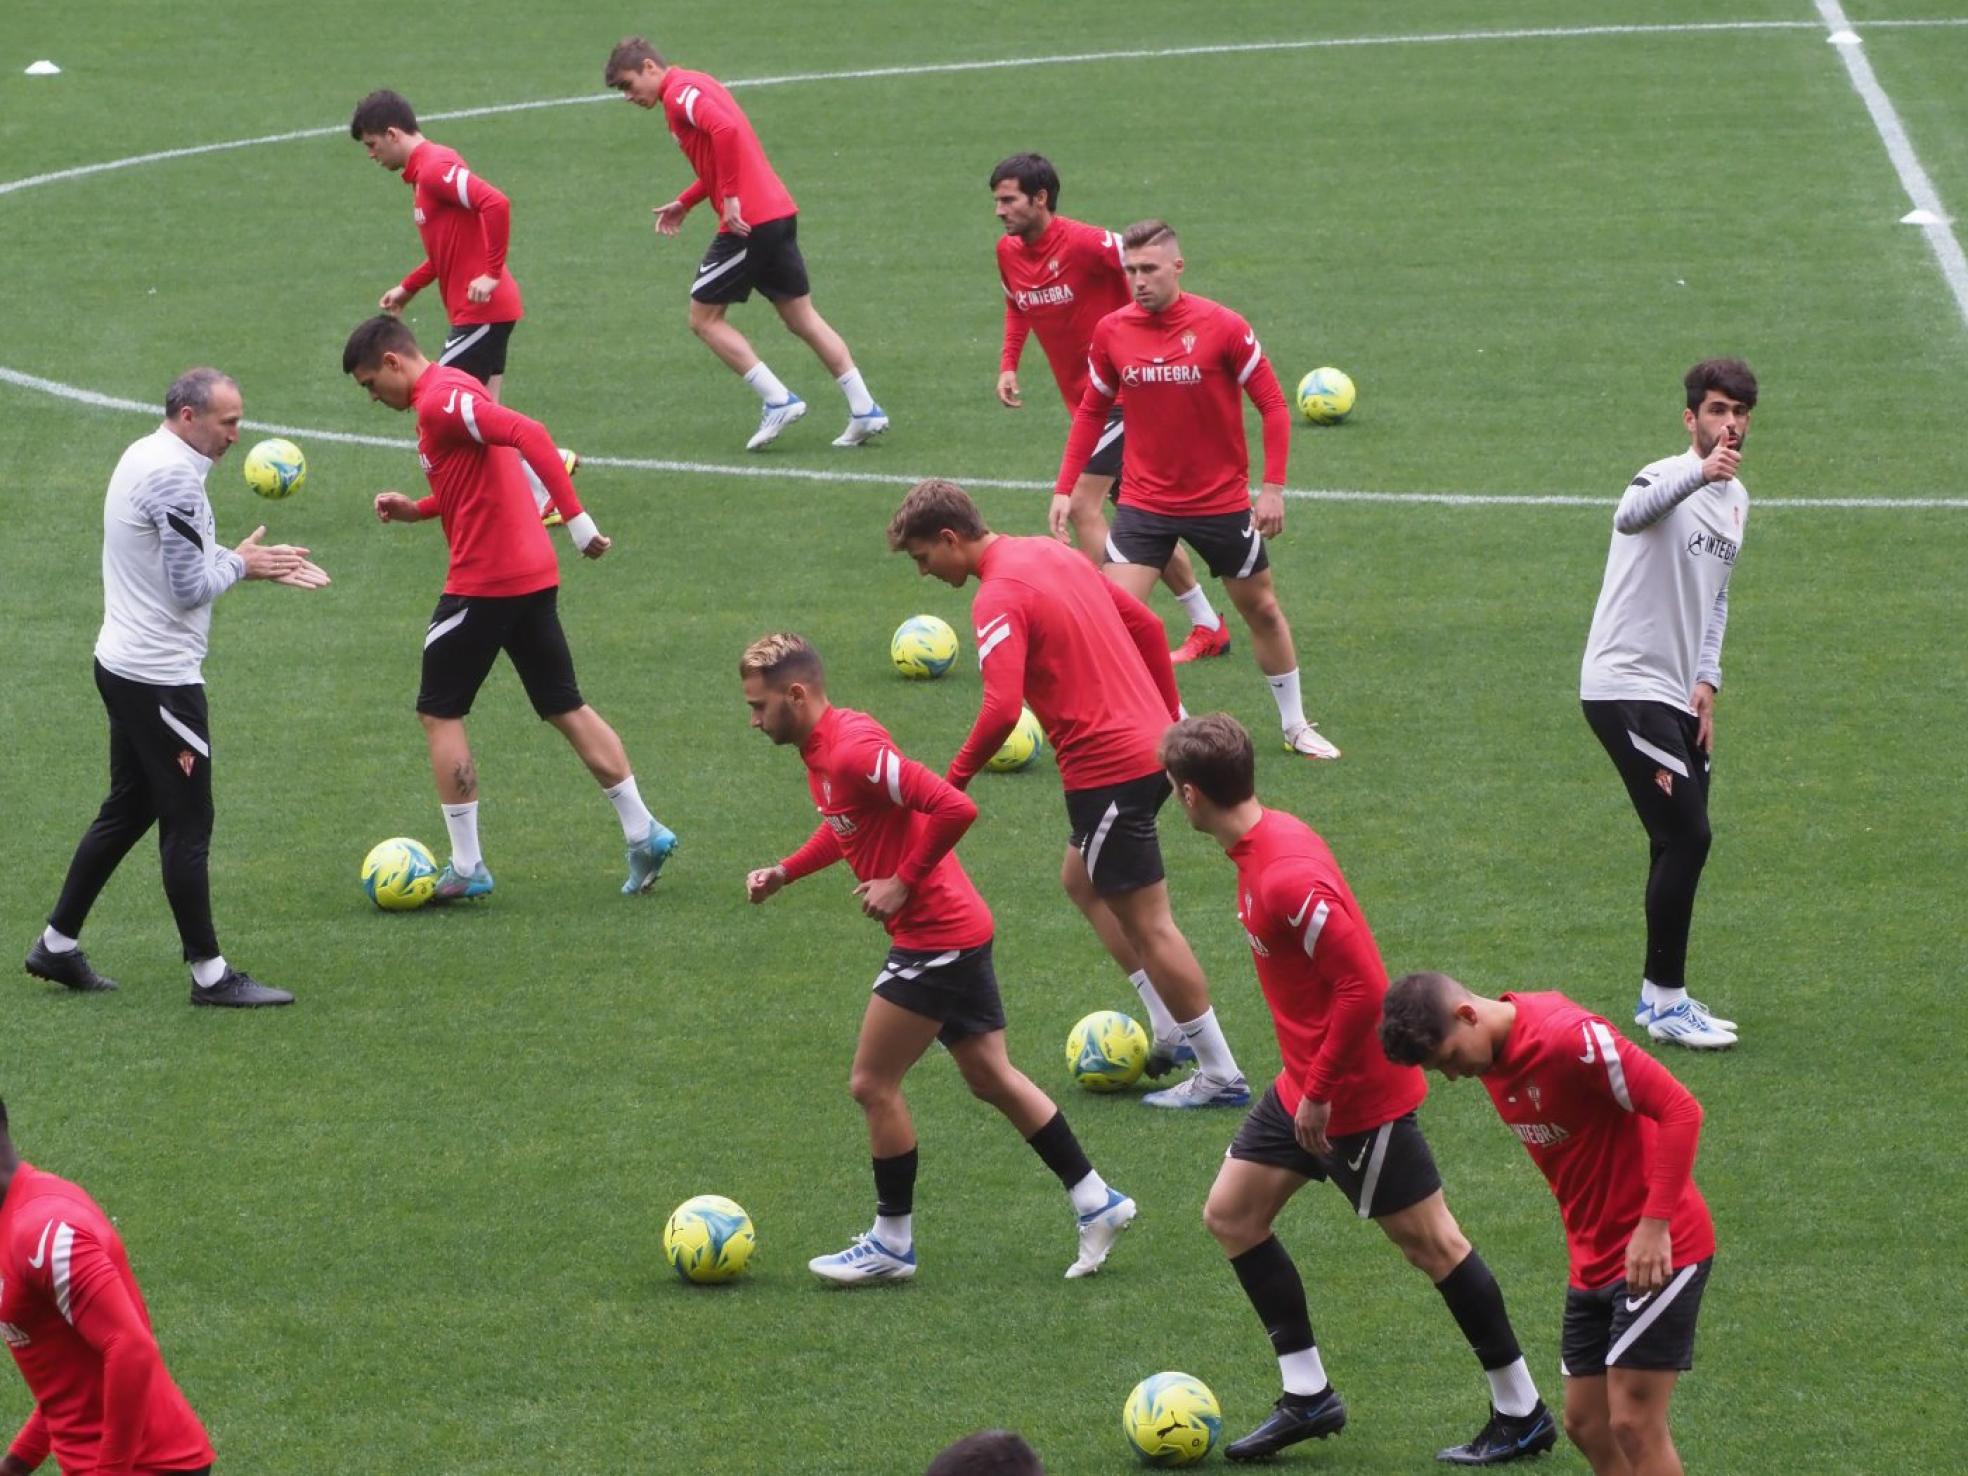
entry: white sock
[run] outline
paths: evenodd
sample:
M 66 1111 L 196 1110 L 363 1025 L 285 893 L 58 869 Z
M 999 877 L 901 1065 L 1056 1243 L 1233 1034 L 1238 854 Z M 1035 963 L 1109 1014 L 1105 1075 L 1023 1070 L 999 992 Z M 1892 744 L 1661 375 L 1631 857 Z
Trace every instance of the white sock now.
M 1108 1185 L 1096 1171 L 1091 1171 L 1068 1190 L 1076 1214 L 1083 1216 L 1093 1214 L 1105 1207 L 1109 1192 Z
M 871 414 L 876 408 L 875 402 L 866 387 L 859 369 L 852 368 L 836 378 L 846 397 L 851 415 L 858 417 Z
M 1643 979 L 1641 990 L 1642 1002 L 1661 1012 L 1670 1011 L 1687 999 L 1686 987 L 1672 988 L 1658 985 Z
M 1486 1371 L 1493 1405 L 1500 1414 L 1517 1418 L 1528 1416 L 1536 1407 L 1539 1396 L 1525 1360 L 1522 1356 L 1506 1367 Z
M 78 946 L 78 940 L 58 932 L 51 924 L 44 929 L 42 939 L 43 945 L 49 952 L 59 954 L 75 951 Z
M 1306 723 L 1301 694 L 1299 672 L 1295 669 L 1280 675 L 1267 675 L 1266 679 L 1276 703 L 1283 728 L 1288 734 Z
M 1146 969 L 1138 969 L 1129 975 L 1129 980 L 1137 990 L 1151 1023 L 1152 1038 L 1156 1041 L 1172 1041 L 1180 1035 L 1179 1027 L 1154 988 Z
M 461 876 L 470 876 L 483 864 L 477 829 L 478 801 L 463 804 L 446 804 L 441 806 L 451 841 L 451 859 L 454 870 Z
M 1187 612 L 1193 626 L 1215 631 L 1221 628 L 1221 618 L 1214 610 L 1203 585 L 1200 581 L 1188 591 L 1177 597 Z
M 1319 1352 L 1316 1347 L 1278 1356 L 1284 1391 L 1291 1395 L 1310 1396 L 1324 1392 L 1329 1383 Z
M 191 972 L 195 985 L 202 988 L 208 988 L 217 984 L 227 972 L 227 966 L 224 958 L 221 954 L 210 959 L 192 961 Z
M 602 791 L 615 807 L 626 839 L 632 846 L 648 838 L 654 823 L 654 817 L 641 800 L 635 778 L 631 775 L 620 783 Z
M 1200 1073 L 1220 1082 L 1234 1081 L 1241 1076 L 1212 1008 L 1192 1021 L 1180 1022 L 1178 1028 L 1196 1052 Z
M 890 1216 L 876 1215 L 871 1235 L 885 1247 L 898 1255 L 905 1255 L 913 1248 L 912 1215 Z
M 764 403 L 769 406 L 782 404 L 792 398 L 791 392 L 773 373 L 762 360 L 743 376 L 743 381 L 757 392 Z
M 522 459 L 521 468 L 533 495 L 537 512 L 543 517 L 551 505 L 551 501 L 544 483 L 532 467 Z

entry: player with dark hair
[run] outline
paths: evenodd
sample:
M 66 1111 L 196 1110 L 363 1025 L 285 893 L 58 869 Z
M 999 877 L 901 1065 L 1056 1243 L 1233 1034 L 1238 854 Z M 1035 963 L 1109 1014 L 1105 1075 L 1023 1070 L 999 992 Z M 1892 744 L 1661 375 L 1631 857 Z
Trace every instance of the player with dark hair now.
M 953 850 L 978 813 L 973 801 L 930 770 L 903 755 L 880 723 L 867 714 L 830 704 L 819 655 L 803 637 L 781 632 L 753 641 L 738 664 L 751 724 L 778 745 L 798 747 L 821 822 L 802 846 L 779 862 L 747 874 L 748 900 L 760 904 L 789 884 L 844 859 L 859 882 L 853 891 L 864 914 L 882 923 L 892 941 L 862 1020 L 849 1089 L 867 1117 L 877 1201 L 874 1224 L 842 1251 L 810 1260 L 814 1273 L 842 1285 L 905 1279 L 916 1271 L 911 1218 L 919 1149 L 902 1090 L 902 1079 L 934 1042 L 944 1043 L 971 1091 L 1010 1121 L 1066 1189 L 1078 1219 L 1078 1255 L 1065 1274 L 1070 1280 L 1093 1274 L 1137 1212 L 1134 1202 L 1100 1178 L 1054 1102 L 1009 1061 L 1004 1041 L 1005 1017 L 992 963 L 993 918 Z
M 621 739 L 582 697 L 557 609 L 559 570 L 549 536 L 529 510 L 520 468 L 529 464 L 546 486 L 575 546 L 590 560 L 603 556 L 612 545 L 582 508 L 545 426 L 492 401 L 478 379 L 426 360 L 408 326 L 387 314 L 360 323 L 344 346 L 343 369 L 374 399 L 393 409 L 416 411 L 419 456 L 432 492 L 417 502 L 394 490 L 378 493 L 373 502 L 379 521 L 409 523 L 440 517 L 451 556 L 445 585 L 423 642 L 422 682 L 416 702 L 453 851 L 433 895 L 439 903 L 483 896 L 494 888 L 477 837 L 478 781 L 463 721 L 501 649 L 508 655 L 537 714 L 561 732 L 603 789 L 618 815 L 628 849 L 625 895 L 649 891 L 678 842 L 643 803 Z
M 978 1432 L 955 1441 L 939 1452 L 926 1469 L 924 1476 L 1044 1476 L 1044 1468 L 1036 1452 L 1022 1437 L 1008 1430 L 997 1429 Z
M 696 180 L 675 198 L 655 209 L 655 229 L 660 236 L 678 236 L 688 211 L 707 198 L 712 201 L 720 222 L 690 289 L 690 330 L 762 399 L 761 419 L 746 448 L 759 451 L 805 414 L 806 403 L 781 382 L 727 317 L 729 305 L 747 301 L 755 287 L 772 303 L 788 330 L 805 343 L 835 378 L 847 401 L 851 419 L 833 446 L 856 447 L 888 429 L 890 419 L 871 396 L 845 342 L 814 307 L 806 265 L 797 242 L 797 206 L 770 163 L 748 117 L 726 89 L 709 75 L 672 66 L 647 39 L 637 36 L 618 42 L 604 66 L 604 83 L 644 110 L 662 109 L 670 131 L 695 172 Z
M 1174 1087 L 1142 1096 L 1143 1104 L 1164 1109 L 1245 1105 L 1250 1093 L 1216 1018 L 1203 969 L 1172 916 L 1156 824 L 1170 789 L 1156 750 L 1159 734 L 1182 713 L 1164 630 L 1153 612 L 1117 584 L 1101 578 L 1086 559 L 1051 538 L 1001 536 L 989 530 L 968 494 L 949 480 L 929 479 L 912 489 L 890 521 L 888 546 L 909 556 L 920 572 L 959 588 L 973 577 L 980 583 L 972 608 L 985 696 L 973 729 L 948 769 L 949 782 L 963 789 L 1004 742 L 1028 702 L 1055 749 L 1071 830 L 1060 874 L 1063 887 L 1134 984 L 1150 1016 L 1155 1041 L 1148 1074 L 1161 1075 L 1187 1054 L 1198 1062 L 1197 1073 Z
M 1159 218 L 1132 224 L 1123 234 L 1124 266 L 1135 300 L 1098 323 L 1089 349 L 1088 380 L 1061 463 L 1054 495 L 1068 495 L 1087 466 L 1117 397 L 1126 396 L 1132 444 L 1123 472 L 1104 572 L 1138 598 L 1145 597 L 1180 541 L 1200 554 L 1246 622 L 1257 663 L 1274 698 L 1287 750 L 1309 757 L 1335 760 L 1341 754 L 1305 716 L 1293 635 L 1275 595 L 1265 541 L 1282 533 L 1290 419 L 1284 395 L 1250 323 L 1227 307 L 1181 290 L 1184 261 L 1175 231 Z M 1264 483 L 1253 507 L 1242 402 L 1246 393 L 1263 418 Z
M 35 1406 L 0 1462 L 0 1476 L 26 1476 L 53 1454 L 62 1472 L 107 1476 L 208 1476 L 215 1457 L 207 1434 L 165 1365 L 125 1248 L 112 1221 L 81 1187 L 23 1161 L 11 1140 L 5 1104 L 0 1102 L 0 1331 L 33 1396 Z
M 1717 1249 L 1713 1223 L 1692 1175 L 1704 1113 L 1695 1098 L 1654 1058 L 1628 1044 L 1607 1021 L 1558 992 L 1506 993 L 1495 999 L 1479 996 L 1445 973 L 1420 972 L 1396 980 L 1387 993 L 1379 1035 L 1389 1059 L 1438 1071 L 1448 1080 L 1474 1075 L 1544 1175 L 1561 1208 L 1570 1269 L 1562 1336 L 1566 1431 L 1599 1476 L 1681 1476 L 1683 1467 L 1668 1429 L 1669 1405 L 1680 1373 L 1692 1367 L 1697 1317 Z
M 1438 1453 L 1438 1460 L 1457 1465 L 1494 1465 L 1539 1454 L 1556 1444 L 1556 1426 L 1537 1393 L 1493 1274 L 1459 1229 L 1416 1114 L 1427 1088 L 1418 1069 L 1390 1064 L 1374 1035 L 1387 975 L 1364 916 L 1324 839 L 1294 816 L 1262 805 L 1254 795 L 1254 749 L 1248 731 L 1226 713 L 1180 721 L 1161 738 L 1161 757 L 1190 825 L 1219 843 L 1237 868 L 1237 911 L 1277 1033 L 1284 1068 L 1237 1132 L 1206 1201 L 1204 1215 L 1271 1339 L 1285 1390 L 1264 1423 L 1226 1449 L 1231 1460 L 1256 1459 L 1341 1429 L 1347 1412 L 1328 1380 L 1314 1339 L 1302 1281 L 1272 1228 L 1286 1205 L 1309 1180 L 1330 1180 L 1435 1286 L 1486 1374 L 1492 1417 L 1473 1441 Z
M 1016 369 L 1027 337 L 1035 331 L 1071 417 L 1085 394 L 1088 344 L 1099 320 L 1131 301 L 1118 235 L 1058 214 L 1060 182 L 1055 166 L 1041 154 L 1023 153 L 1004 158 L 993 170 L 989 182 L 1003 234 L 997 244 L 997 261 L 1005 299 L 1005 332 L 997 385 L 998 399 L 1009 409 L 1023 407 Z M 1124 452 L 1122 405 L 1116 400 L 1094 451 L 1070 495 L 1054 495 L 1049 512 L 1050 531 L 1064 541 L 1070 534 L 1096 565 L 1105 562 L 1108 531 L 1103 505 L 1117 493 Z M 1171 658 L 1177 663 L 1224 654 L 1231 644 L 1227 629 L 1192 571 L 1185 551 L 1177 545 L 1162 578 L 1192 620 L 1191 632 Z
M 473 375 L 493 402 L 500 398 L 509 339 L 524 311 L 519 287 L 506 267 L 511 215 L 509 197 L 469 168 L 456 151 L 424 139 L 412 105 L 397 92 L 385 89 L 371 92 L 356 106 L 349 133 L 381 167 L 400 174 L 415 192 L 413 215 L 427 258 L 380 298 L 381 312 L 398 316 L 416 293 L 434 281 L 439 284 L 450 329 L 436 363 Z M 549 525 L 560 522 L 539 476 L 524 467 L 539 512 Z M 579 456 L 569 450 L 557 451 L 570 476 L 579 468 Z

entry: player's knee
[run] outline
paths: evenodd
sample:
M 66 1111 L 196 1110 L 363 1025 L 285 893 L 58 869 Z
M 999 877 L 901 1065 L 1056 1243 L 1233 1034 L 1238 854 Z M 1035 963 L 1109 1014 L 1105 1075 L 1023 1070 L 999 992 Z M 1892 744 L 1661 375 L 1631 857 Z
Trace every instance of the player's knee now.
M 1590 1452 L 1601 1450 L 1610 1439 L 1610 1433 L 1602 1414 L 1581 1411 L 1568 1406 L 1563 1415 L 1564 1430 L 1569 1440 L 1580 1450 Z
M 1205 1229 L 1231 1254 L 1238 1254 L 1263 1240 L 1269 1233 L 1269 1225 L 1247 1207 L 1213 1194 L 1206 1199 L 1202 1213 Z
M 855 1102 L 865 1110 L 871 1110 L 883 1106 L 899 1095 L 899 1084 L 883 1076 L 870 1072 L 856 1070 L 850 1074 L 849 1092 Z
M 1077 852 L 1069 850 L 1062 861 L 1060 877 L 1062 887 L 1075 904 L 1084 910 L 1096 896 L 1091 880 Z
M 1647 1406 L 1616 1409 L 1612 1412 L 1609 1423 L 1611 1436 L 1631 1464 L 1639 1465 L 1666 1435 L 1664 1413 Z

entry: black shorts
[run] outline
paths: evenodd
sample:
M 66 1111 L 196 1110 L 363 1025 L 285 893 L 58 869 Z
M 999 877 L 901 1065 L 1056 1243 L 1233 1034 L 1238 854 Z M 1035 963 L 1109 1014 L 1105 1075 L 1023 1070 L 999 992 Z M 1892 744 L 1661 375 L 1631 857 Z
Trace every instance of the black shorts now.
M 1693 1366 L 1695 1334 L 1701 1300 L 1714 1261 L 1712 1257 L 1677 1269 L 1662 1290 L 1637 1300 L 1627 1297 L 1625 1280 L 1595 1291 L 1567 1290 L 1561 1345 L 1561 1372 L 1568 1377 L 1600 1377 L 1608 1367 L 1686 1371 Z
M 1307 1153 L 1295 1139 L 1292 1116 L 1285 1112 L 1274 1082 L 1249 1112 L 1226 1153 L 1226 1157 L 1282 1168 L 1309 1179 L 1330 1180 L 1347 1198 L 1361 1218 L 1380 1218 L 1413 1206 L 1442 1188 L 1440 1177 L 1414 1110 L 1363 1132 L 1332 1138 L 1334 1153 L 1326 1158 Z
M 753 226 L 748 236 L 722 231 L 715 235 L 698 269 L 689 294 L 695 300 L 709 305 L 748 301 L 754 287 L 775 304 L 807 296 L 811 291 L 807 270 L 797 242 L 797 215 L 791 215 Z
M 203 685 L 162 686 L 136 681 L 114 674 L 97 661 L 93 675 L 109 718 L 111 798 L 141 807 L 159 819 L 210 824 L 213 813 L 210 730 L 206 693 Z
M 948 1047 L 967 1038 L 1005 1029 L 1006 1020 L 992 962 L 992 942 L 964 950 L 924 951 L 892 947 L 872 991 L 896 1006 L 941 1023 L 938 1039 Z
M 1150 512 L 1124 502 L 1115 511 L 1107 546 L 1109 562 L 1150 566 L 1158 571 L 1166 568 L 1179 541 L 1188 543 L 1204 560 L 1210 572 L 1222 580 L 1253 577 L 1270 567 L 1264 537 L 1256 531 L 1252 512 L 1190 517 L 1172 517 Z
M 1066 792 L 1065 797 L 1071 828 L 1069 843 L 1080 852 L 1096 892 L 1104 896 L 1131 892 L 1164 880 L 1165 871 L 1155 818 L 1172 791 L 1165 773 L 1158 771 L 1121 784 Z
M 1094 451 L 1083 469 L 1082 475 L 1113 478 L 1108 495 L 1110 500 L 1117 502 L 1124 458 L 1124 433 L 1123 412 L 1118 404 L 1111 409 Z
M 466 717 L 500 650 L 506 651 L 537 714 L 544 719 L 571 712 L 583 706 L 568 645 L 557 615 L 557 586 L 522 596 L 496 597 L 445 594 L 439 599 L 424 641 L 421 684 L 416 705 L 418 713 L 441 718 Z
M 508 322 L 453 326 L 447 335 L 436 363 L 466 372 L 484 383 L 505 372 L 508 343 L 516 323 Z

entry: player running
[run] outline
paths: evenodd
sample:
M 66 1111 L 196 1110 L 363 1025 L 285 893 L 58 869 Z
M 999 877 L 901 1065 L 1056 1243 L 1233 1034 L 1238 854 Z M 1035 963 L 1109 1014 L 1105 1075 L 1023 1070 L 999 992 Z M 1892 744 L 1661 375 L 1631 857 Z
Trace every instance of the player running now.
M 1007 1059 L 1005 1018 L 992 964 L 993 919 L 952 849 L 978 814 L 971 799 L 899 750 L 881 724 L 867 714 L 829 704 L 820 657 L 802 636 L 779 632 L 749 645 L 738 665 L 752 724 L 776 744 L 798 746 L 821 821 L 804 845 L 778 863 L 748 873 L 747 894 L 754 904 L 844 858 L 855 876 L 861 911 L 882 923 L 893 941 L 864 1015 L 849 1088 L 867 1118 L 877 1199 L 874 1226 L 839 1253 L 814 1257 L 808 1267 L 824 1279 L 845 1284 L 905 1279 L 916 1273 L 911 1212 L 919 1149 L 902 1090 L 902 1079 L 936 1040 L 945 1044 L 972 1092 L 1006 1116 L 1067 1190 L 1078 1218 L 1079 1254 L 1064 1274 L 1071 1280 L 1097 1272 L 1118 1235 L 1136 1217 L 1136 1204 L 1098 1176 L 1056 1104 Z
M 1192 1053 L 1199 1071 L 1174 1087 L 1142 1096 L 1143 1104 L 1166 1109 L 1245 1105 L 1250 1095 L 1211 1006 L 1205 975 L 1170 909 L 1155 819 L 1170 791 L 1157 754 L 1157 739 L 1182 712 L 1163 627 L 1148 608 L 1055 539 L 993 534 L 966 493 L 950 481 L 932 478 L 913 487 L 888 526 L 889 547 L 909 554 L 920 572 L 958 588 L 973 577 L 980 582 L 972 607 L 985 690 L 980 714 L 946 776 L 963 789 L 1004 742 L 1028 702 L 1055 748 L 1071 829 L 1061 873 L 1062 885 L 1140 994 L 1155 1033 L 1148 1074 L 1158 1076 Z
M 0 1330 L 34 1398 L 34 1407 L 0 1463 L 0 1476 L 26 1476 L 53 1454 L 61 1471 L 109 1476 L 206 1476 L 216 1458 L 206 1432 L 165 1365 L 125 1249 L 112 1221 L 81 1187 L 21 1160 L 10 1138 L 5 1104 L 0 1102 Z
M 1330 849 L 1318 834 L 1293 815 L 1264 807 L 1254 794 L 1254 749 L 1248 732 L 1227 713 L 1186 719 L 1164 734 L 1160 753 L 1190 826 L 1216 839 L 1237 867 L 1237 910 L 1275 1026 L 1284 1068 L 1238 1130 L 1209 1194 L 1203 1214 L 1267 1331 L 1279 1361 L 1284 1392 L 1260 1427 L 1226 1447 L 1232 1461 L 1264 1458 L 1294 1443 L 1336 1433 L 1347 1415 L 1322 1366 L 1298 1272 L 1272 1229 L 1284 1207 L 1309 1180 L 1330 1180 L 1435 1286 L 1486 1373 L 1492 1418 L 1471 1442 L 1438 1453 L 1438 1460 L 1457 1465 L 1491 1465 L 1536 1455 L 1556 1444 L 1555 1424 L 1539 1397 L 1492 1273 L 1458 1228 L 1416 1113 L 1427 1089 L 1420 1070 L 1390 1064 L 1374 1035 L 1387 976 L 1367 923 Z
M 730 304 L 746 302 L 755 286 L 774 306 L 787 328 L 807 345 L 836 380 L 847 400 L 851 419 L 833 446 L 858 447 L 889 428 L 889 418 L 870 394 L 845 342 L 814 308 L 806 266 L 797 243 L 797 206 L 768 160 L 749 119 L 724 86 L 706 74 L 671 66 L 645 37 L 629 37 L 613 48 L 604 69 L 604 82 L 643 110 L 661 108 L 671 132 L 696 174 L 696 180 L 671 201 L 655 208 L 655 230 L 662 236 L 678 236 L 685 216 L 700 200 L 712 199 L 720 224 L 691 284 L 689 321 L 692 332 L 762 399 L 761 419 L 746 449 L 761 450 L 806 413 L 806 404 L 777 378 L 726 315 Z
M 399 316 L 417 291 L 438 281 L 450 328 L 437 362 L 480 379 L 490 400 L 499 400 L 511 333 L 524 312 L 519 287 L 505 266 L 510 234 L 510 201 L 504 193 L 471 171 L 457 152 L 423 138 L 412 104 L 395 91 L 374 90 L 356 106 L 349 132 L 381 167 L 401 174 L 414 191 L 413 215 L 427 258 L 380 297 L 380 311 Z M 529 467 L 522 467 L 544 523 L 558 525 L 561 515 L 551 507 L 544 483 Z M 570 476 L 579 468 L 580 457 L 564 448 L 558 453 Z
M 1275 596 L 1265 541 L 1282 533 L 1290 422 L 1285 398 L 1251 325 L 1228 307 L 1182 291 L 1183 256 L 1173 228 L 1153 218 L 1123 232 L 1124 264 L 1135 300 L 1096 325 L 1089 351 L 1088 380 L 1062 459 L 1054 496 L 1069 495 L 1090 461 L 1116 398 L 1125 394 L 1134 444 L 1123 470 L 1105 572 L 1138 598 L 1144 598 L 1180 540 L 1188 543 L 1220 579 L 1250 631 L 1253 650 L 1276 703 L 1287 749 L 1308 757 L 1337 760 L 1339 752 L 1305 716 L 1292 633 Z M 1241 397 L 1247 393 L 1263 417 L 1264 483 L 1253 508 Z
M 417 502 L 394 490 L 377 493 L 374 504 L 379 521 L 413 523 L 439 516 L 450 551 L 448 577 L 423 643 L 422 679 L 417 703 L 452 848 L 432 900 L 446 902 L 486 895 L 494 889 L 477 831 L 478 781 L 463 721 L 501 649 L 507 653 L 537 714 L 565 736 L 617 811 L 628 849 L 624 895 L 647 892 L 678 842 L 644 805 L 619 736 L 582 698 L 557 610 L 559 571 L 549 536 L 528 511 L 519 468 L 529 464 L 545 483 L 576 547 L 593 560 L 612 546 L 581 506 L 544 425 L 490 401 L 482 384 L 467 373 L 428 362 L 403 321 L 385 314 L 358 325 L 345 346 L 342 368 L 376 400 L 396 410 L 416 409 L 419 456 L 432 492 Z
M 995 167 L 989 181 L 1002 230 L 996 259 L 1005 296 L 1005 333 L 996 396 L 1010 410 L 1023 408 L 1016 370 L 1027 338 L 1035 330 L 1070 417 L 1085 396 L 1088 344 L 1098 320 L 1131 301 L 1118 236 L 1056 213 L 1060 182 L 1055 167 L 1041 154 L 1013 154 Z M 1052 534 L 1063 540 L 1071 534 L 1095 564 L 1105 563 L 1108 529 L 1103 504 L 1116 495 L 1125 447 L 1121 404 L 1117 400 L 1071 496 L 1054 496 L 1048 517 Z M 1186 553 L 1178 544 L 1163 574 L 1164 582 L 1189 615 L 1193 628 L 1171 659 L 1179 664 L 1228 652 L 1229 632 L 1193 573 Z
M 1608 1022 L 1558 992 L 1508 993 L 1494 999 L 1475 994 L 1445 973 L 1421 972 L 1397 980 L 1388 991 L 1379 1035 L 1390 1059 L 1438 1070 L 1447 1080 L 1475 1075 L 1550 1184 L 1565 1226 L 1570 1272 L 1561 1342 L 1565 1429 L 1598 1476 L 1680 1476 L 1684 1469 L 1669 1433 L 1667 1412 L 1680 1373 L 1693 1367 L 1695 1327 L 1716 1248 L 1713 1223 L 1692 1174 L 1703 1116 L 1700 1104 L 1661 1064 L 1628 1044 Z

